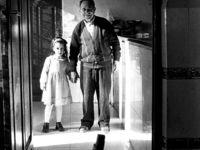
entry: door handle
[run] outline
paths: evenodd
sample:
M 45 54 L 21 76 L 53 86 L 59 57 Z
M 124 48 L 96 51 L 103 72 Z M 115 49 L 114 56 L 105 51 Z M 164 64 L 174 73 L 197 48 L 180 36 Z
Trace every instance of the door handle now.
M 16 10 L 11 10 L 9 13 L 9 15 L 15 15 L 20 16 L 20 12 L 19 12 Z
M 2 11 L 2 14 L 6 16 L 7 15 L 12 16 L 10 15 L 15 15 L 20 16 L 20 12 L 19 12 L 16 10 L 13 10 L 9 11 Z

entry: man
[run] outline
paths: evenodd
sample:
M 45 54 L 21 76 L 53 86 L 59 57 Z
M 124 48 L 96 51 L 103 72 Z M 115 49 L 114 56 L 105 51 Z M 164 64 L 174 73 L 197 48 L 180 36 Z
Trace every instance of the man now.
M 81 89 L 83 96 L 83 118 L 81 119 L 81 123 L 80 132 L 85 132 L 89 130 L 93 126 L 94 120 L 94 110 L 93 99 L 95 91 L 97 96 L 99 117 L 98 122 L 99 126 L 102 131 L 109 132 L 110 130 L 110 126 L 109 95 L 111 87 L 111 77 L 112 69 L 115 70 L 118 62 L 120 58 L 120 46 L 119 41 L 110 22 L 103 18 L 95 16 L 95 4 L 93 0 L 80 0 L 80 12 L 83 16 L 83 20 L 78 23 L 73 32 L 71 41 L 70 50 L 70 54 L 71 76 L 71 80 L 74 84 L 76 82 L 78 75 L 76 72 L 76 68 L 78 57 L 81 62 L 80 75 L 80 83 Z

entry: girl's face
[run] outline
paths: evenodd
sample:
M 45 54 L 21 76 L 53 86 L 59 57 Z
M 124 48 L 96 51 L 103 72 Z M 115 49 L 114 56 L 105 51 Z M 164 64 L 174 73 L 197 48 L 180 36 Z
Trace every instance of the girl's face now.
M 53 47 L 53 51 L 55 52 L 55 55 L 59 57 L 63 55 L 64 51 L 64 45 L 62 43 L 56 42 Z

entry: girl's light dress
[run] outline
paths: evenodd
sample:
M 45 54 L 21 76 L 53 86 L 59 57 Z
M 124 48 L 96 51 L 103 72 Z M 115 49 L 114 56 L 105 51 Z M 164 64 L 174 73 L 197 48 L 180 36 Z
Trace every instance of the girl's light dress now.
M 42 98 L 42 103 L 43 101 L 45 105 L 50 105 L 54 104 L 55 106 L 64 105 L 71 103 L 72 101 L 71 91 L 69 85 L 68 79 L 66 73 L 69 66 L 68 60 L 66 59 L 61 59 L 55 58 L 52 54 L 52 56 L 47 57 L 44 63 L 44 64 L 40 79 L 40 84 L 42 85 L 46 85 L 46 90 L 43 91 Z

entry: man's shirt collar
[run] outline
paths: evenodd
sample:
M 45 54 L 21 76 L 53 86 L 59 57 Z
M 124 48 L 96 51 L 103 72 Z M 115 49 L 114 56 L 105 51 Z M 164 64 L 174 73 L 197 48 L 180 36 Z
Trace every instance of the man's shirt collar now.
M 88 22 L 84 20 L 84 23 L 89 26 L 94 24 L 95 16 L 94 16 L 91 21 Z

